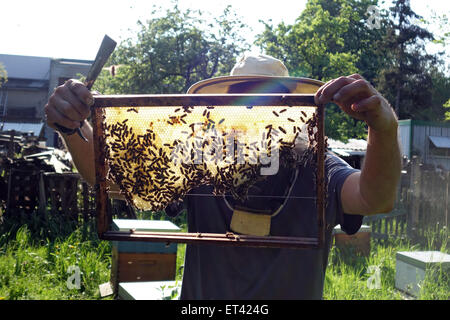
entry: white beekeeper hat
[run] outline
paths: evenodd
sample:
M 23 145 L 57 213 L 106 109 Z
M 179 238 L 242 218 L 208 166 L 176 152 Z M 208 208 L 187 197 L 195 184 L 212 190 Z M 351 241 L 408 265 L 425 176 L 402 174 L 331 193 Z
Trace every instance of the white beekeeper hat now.
M 290 93 L 315 93 L 324 83 L 318 80 L 299 77 L 289 77 L 289 73 L 285 65 L 279 60 L 270 56 L 261 54 L 257 55 L 247 54 L 240 58 L 232 70 L 229 76 L 222 76 L 203 80 L 192 85 L 188 90 L 187 94 L 208 94 L 217 93 L 215 94 L 227 93 L 230 86 L 241 83 L 252 82 L 260 82 L 263 84 L 267 82 L 268 85 L 275 83 L 282 85 L 289 89 Z

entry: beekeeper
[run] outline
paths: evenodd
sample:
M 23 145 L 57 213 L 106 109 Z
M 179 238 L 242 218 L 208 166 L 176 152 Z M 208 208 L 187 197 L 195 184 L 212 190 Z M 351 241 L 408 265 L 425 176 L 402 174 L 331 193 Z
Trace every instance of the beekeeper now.
M 367 81 L 357 74 L 340 77 L 324 83 L 311 79 L 290 77 L 285 65 L 279 60 L 265 55 L 245 55 L 237 63 L 229 76 L 207 79 L 194 84 L 187 93 L 313 93 L 317 104 L 336 103 L 346 113 L 356 119 L 367 122 L 368 128 L 368 144 L 363 168 L 358 171 L 333 154 L 327 154 L 325 162 L 325 178 L 327 182 L 326 235 L 324 247 L 320 249 L 254 248 L 248 247 L 201 245 L 187 245 L 181 296 L 184 299 L 321 299 L 333 228 L 339 223 L 344 231 L 350 234 L 357 232 L 361 225 L 363 216 L 392 211 L 401 169 L 401 160 L 397 134 L 398 123 L 394 112 L 387 100 Z M 225 233 L 231 230 L 237 233 L 255 232 L 249 225 L 260 213 L 267 216 L 265 227 L 271 236 L 317 237 L 317 220 L 314 196 L 314 164 L 307 163 L 300 168 L 293 166 L 281 166 L 276 174 L 268 176 L 250 189 L 248 201 L 240 202 L 229 196 L 218 197 L 210 196 L 213 186 L 202 186 L 193 190 L 181 205 L 171 205 L 166 210 L 167 215 L 176 215 L 184 207 L 188 212 L 188 232 Z M 56 130 L 54 122 L 71 129 L 79 127 L 81 121 L 86 122 L 82 127 L 83 134 L 88 140 L 88 144 L 75 134 L 61 134 L 80 173 L 91 185 L 95 182 L 92 128 L 86 120 L 89 114 L 89 108 L 93 103 L 93 96 L 82 83 L 76 80 L 70 80 L 57 88 L 45 108 L 47 124 Z M 237 218 L 247 220 L 248 226 L 231 228 Z

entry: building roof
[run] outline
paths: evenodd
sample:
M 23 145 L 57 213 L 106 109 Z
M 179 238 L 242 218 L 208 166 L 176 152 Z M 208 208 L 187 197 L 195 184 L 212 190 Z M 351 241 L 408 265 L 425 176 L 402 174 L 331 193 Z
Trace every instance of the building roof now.
M 26 133 L 33 132 L 34 136 L 39 136 L 43 128 L 44 124 L 43 122 L 37 123 L 30 123 L 8 122 L 3 122 L 5 123 L 0 123 L 0 131 L 9 131 L 14 130 L 17 132 L 21 132 Z
M 450 137 L 436 136 L 429 136 L 430 141 L 431 140 L 435 147 L 440 148 L 450 148 Z
M 402 120 L 398 120 L 399 127 L 400 126 L 425 126 L 438 127 L 442 127 L 449 128 L 450 126 L 450 122 L 448 121 L 443 122 L 433 121 L 416 120 L 412 119 L 404 119 Z
M 28 79 L 43 80 L 49 80 L 49 75 L 50 68 L 51 58 L 45 57 L 26 56 L 16 55 L 0 54 L 0 61 L 4 66 L 7 72 L 8 78 Z
M 64 58 L 55 59 L 48 57 L 25 56 L 21 55 L 16 55 L 0 54 L 0 61 L 4 66 L 7 72 L 8 79 L 16 79 L 39 80 L 50 80 L 50 67 L 52 60 L 62 65 L 85 66 L 87 69 L 93 62 L 93 60 L 68 59 Z
M 367 149 L 367 141 L 362 139 L 349 139 L 347 143 L 341 141 L 328 138 L 328 149 L 333 152 L 342 156 L 353 156 L 351 155 L 364 156 Z
M 79 66 L 80 65 L 91 66 L 94 61 L 95 60 L 88 60 L 72 59 L 61 58 L 57 59 L 53 59 L 53 61 L 55 61 L 61 64 L 71 65 L 75 65 Z

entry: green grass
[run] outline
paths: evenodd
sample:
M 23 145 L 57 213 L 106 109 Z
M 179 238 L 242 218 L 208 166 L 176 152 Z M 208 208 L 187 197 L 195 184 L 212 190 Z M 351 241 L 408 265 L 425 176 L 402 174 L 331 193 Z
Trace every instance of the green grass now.
M 98 286 L 110 280 L 111 248 L 108 241 L 100 241 L 93 236 L 86 238 L 86 226 L 78 229 L 65 238 L 57 238 L 53 240 L 41 240 L 37 241 L 31 237 L 31 233 L 27 226 L 23 226 L 15 233 L 15 238 L 4 243 L 0 248 L 0 299 L 10 299 L 14 300 L 37 299 L 51 300 L 62 299 L 100 299 Z M 69 289 L 67 284 L 68 278 L 74 273 L 68 273 L 69 266 L 77 266 L 80 271 L 80 288 Z
M 365 257 L 359 256 L 350 251 L 342 251 L 335 247 L 333 247 L 330 253 L 329 262 L 326 274 L 324 290 L 324 299 L 335 300 L 388 300 L 403 299 L 402 294 L 394 289 L 395 267 L 395 255 L 397 251 L 407 250 L 407 248 L 399 246 L 386 246 L 378 245 L 372 242 L 370 257 Z M 380 288 L 369 288 L 368 283 L 370 277 L 376 275 L 369 267 L 374 266 L 379 270 Z
M 183 274 L 184 268 L 184 260 L 186 248 L 186 244 L 178 244 L 177 248 L 177 252 L 176 269 L 177 270 L 176 275 L 176 280 L 181 281 L 182 281 Z
M 36 214 L 29 215 L 23 214 L 18 214 L 13 218 L 0 222 L 0 299 L 22 300 L 29 299 L 53 300 L 60 299 L 112 299 L 112 296 L 101 298 L 99 290 L 99 285 L 109 281 L 111 269 L 111 243 L 107 241 L 102 241 L 98 239 L 94 222 L 84 223 L 70 223 L 46 212 L 44 216 Z M 181 282 L 183 273 L 185 244 L 179 244 L 177 253 L 176 280 Z M 74 273 L 69 271 L 72 265 L 80 269 L 80 288 L 69 289 L 67 283 L 75 283 L 69 279 Z M 161 219 L 167 218 L 160 213 L 139 213 L 141 219 Z M 188 228 L 182 222 L 185 218 L 184 213 L 172 221 L 180 226 L 183 232 Z
M 26 224 L 0 225 L 0 299 L 101 299 L 98 286 L 110 280 L 111 256 L 111 244 L 107 241 L 100 241 L 97 237 L 94 223 L 86 223 L 74 229 L 53 224 L 47 228 L 45 224 L 33 222 Z M 394 288 L 396 252 L 401 251 L 428 250 L 438 250 L 448 253 L 448 233 L 444 228 L 444 232 L 429 233 L 427 242 L 422 245 L 413 245 L 404 241 L 387 241 L 380 244 L 372 240 L 370 257 L 362 257 L 355 254 L 350 250 L 342 251 L 333 246 L 330 253 L 324 288 L 324 299 L 337 300 L 400 300 L 406 297 Z M 439 300 L 450 300 L 450 285 L 449 274 L 438 268 L 428 273 L 426 279 L 421 285 L 420 299 Z M 77 266 L 81 272 L 81 285 L 79 289 L 68 289 L 67 280 L 71 275 L 68 271 L 70 266 Z M 186 244 L 178 244 L 176 280 L 181 282 Z M 376 266 L 380 272 L 380 288 L 368 288 L 368 280 L 374 273 L 370 270 L 371 266 Z M 186 226 L 181 224 L 182 229 L 186 232 Z M 102 299 L 112 299 L 111 295 Z
M 412 245 L 406 241 L 400 241 L 388 240 L 381 244 L 372 240 L 370 256 L 364 257 L 356 254 L 350 250 L 341 250 L 335 247 L 331 249 L 325 280 L 324 291 L 324 299 L 333 300 L 399 300 L 407 298 L 412 298 L 395 289 L 396 251 L 435 251 L 448 252 L 448 232 L 444 231 L 439 233 L 429 234 L 429 239 L 427 245 Z M 431 300 L 450 300 L 450 279 L 449 274 L 440 268 L 433 270 L 429 270 L 422 284 L 418 299 Z M 371 279 L 375 279 L 375 271 L 378 267 L 379 273 L 379 287 L 373 285 Z M 434 246 L 437 242 L 441 246 Z

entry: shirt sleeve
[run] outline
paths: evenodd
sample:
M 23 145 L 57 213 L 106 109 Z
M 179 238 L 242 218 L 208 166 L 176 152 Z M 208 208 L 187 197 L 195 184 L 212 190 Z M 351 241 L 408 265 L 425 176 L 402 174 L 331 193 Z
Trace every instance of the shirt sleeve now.
M 348 234 L 355 234 L 362 225 L 363 215 L 346 214 L 343 210 L 341 198 L 341 193 L 342 187 L 347 177 L 353 173 L 361 171 L 360 170 L 352 168 L 349 164 L 334 154 L 328 153 L 325 162 L 325 169 L 328 179 L 328 197 L 327 206 L 333 206 L 326 211 L 334 213 L 328 218 L 332 223 L 332 227 L 340 224 L 342 230 Z

